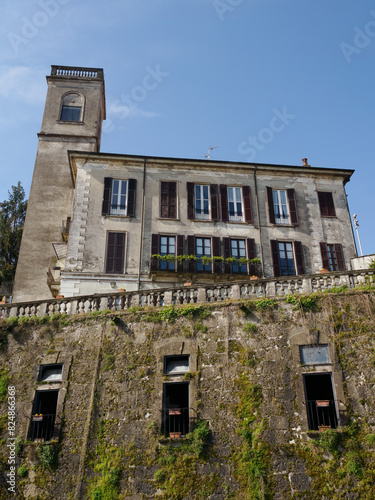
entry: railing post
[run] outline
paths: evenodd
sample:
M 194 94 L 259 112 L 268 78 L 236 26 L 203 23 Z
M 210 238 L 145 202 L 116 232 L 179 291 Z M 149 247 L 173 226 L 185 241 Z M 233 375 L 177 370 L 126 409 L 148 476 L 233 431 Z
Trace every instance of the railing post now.
M 271 282 L 268 282 L 266 285 L 266 297 L 275 297 L 276 295 L 276 285 L 275 281 Z
M 39 317 L 43 317 L 47 315 L 47 302 L 44 302 L 40 304 L 40 306 L 38 314 Z
M 302 292 L 308 294 L 313 292 L 312 285 L 312 283 L 311 278 L 303 278 L 302 281 Z
M 197 301 L 198 303 L 202 303 L 206 302 L 206 289 L 204 288 L 198 288 L 198 292 Z
M 163 305 L 165 305 L 167 306 L 172 304 L 172 296 L 173 292 L 170 290 L 166 291 L 164 293 Z
M 231 286 L 231 299 L 239 300 L 240 298 L 240 286 L 239 284 L 235 284 Z
M 104 297 L 100 297 L 100 306 L 99 310 L 102 311 L 108 309 L 108 296 Z
M 140 295 L 139 293 L 135 293 L 131 298 L 131 306 L 139 306 L 140 304 Z

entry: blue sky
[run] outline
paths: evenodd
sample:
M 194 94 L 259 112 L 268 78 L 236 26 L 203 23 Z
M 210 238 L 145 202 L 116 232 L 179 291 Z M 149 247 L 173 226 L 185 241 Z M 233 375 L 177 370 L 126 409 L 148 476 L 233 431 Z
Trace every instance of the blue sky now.
M 0 129 L 2 141 L 0 200 L 6 199 L 8 189 L 20 179 L 27 192 L 30 187 L 47 86 L 45 78 L 52 64 L 104 68 L 108 119 L 104 129 L 101 151 L 106 152 L 161 156 L 203 158 L 209 147 L 218 146 L 212 153 L 213 159 L 267 163 L 301 165 L 303 156 L 314 166 L 356 169 L 347 189 L 350 211 L 358 214 L 360 234 L 364 254 L 375 253 L 375 235 L 371 213 L 375 182 L 374 157 L 370 149 L 373 142 L 375 115 L 374 92 L 375 6 L 372 1 L 337 0 L 325 1 L 277 0 L 71 0 L 2 0 L 0 15 L 1 52 L 0 57 Z M 270 132 L 272 120 L 278 113 L 284 115 L 284 126 Z

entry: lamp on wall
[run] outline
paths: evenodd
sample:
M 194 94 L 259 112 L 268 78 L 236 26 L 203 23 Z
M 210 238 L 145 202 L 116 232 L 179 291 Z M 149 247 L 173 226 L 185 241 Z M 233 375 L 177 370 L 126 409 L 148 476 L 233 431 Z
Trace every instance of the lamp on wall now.
M 116 282 L 112 281 L 110 283 L 111 288 L 114 289 L 116 286 Z

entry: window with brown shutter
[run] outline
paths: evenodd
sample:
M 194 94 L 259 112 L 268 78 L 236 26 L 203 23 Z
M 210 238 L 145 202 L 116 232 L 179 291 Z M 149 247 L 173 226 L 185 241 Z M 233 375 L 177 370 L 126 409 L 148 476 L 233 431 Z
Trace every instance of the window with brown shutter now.
M 119 215 L 133 217 L 135 216 L 136 184 L 136 179 L 131 179 L 125 180 L 106 177 L 104 180 L 104 189 L 102 207 L 102 215 Z
M 125 241 L 125 233 L 108 232 L 107 245 L 106 272 L 106 273 L 117 274 L 123 274 L 124 272 Z
M 169 218 L 173 219 L 177 218 L 177 182 L 171 182 L 161 181 L 160 214 L 160 218 Z
M 332 192 L 318 192 L 318 197 L 321 215 L 323 217 L 335 217 L 336 215 L 335 209 L 334 205 Z
M 320 246 L 322 259 L 322 267 L 330 271 L 341 271 L 346 269 L 346 267 L 343 252 L 343 248 L 341 244 L 328 244 L 324 242 L 320 242 Z
M 271 224 L 288 225 L 298 225 L 298 220 L 297 207 L 295 191 L 294 189 L 280 190 L 273 189 L 270 187 L 266 187 L 269 216 L 269 220 Z
M 187 182 L 187 215 L 188 219 L 196 219 L 217 221 L 220 220 L 219 205 L 219 187 L 215 184 L 208 185 L 195 184 L 191 182 Z
M 271 240 L 271 248 L 274 271 L 274 276 L 292 276 L 305 274 L 303 251 L 302 243 L 298 241 L 288 242 L 276 240 Z

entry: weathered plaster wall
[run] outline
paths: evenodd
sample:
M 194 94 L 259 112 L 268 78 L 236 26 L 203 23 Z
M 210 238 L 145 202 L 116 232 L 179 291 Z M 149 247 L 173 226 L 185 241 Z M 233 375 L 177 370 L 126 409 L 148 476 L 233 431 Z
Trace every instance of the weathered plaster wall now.
M 36 443 L 26 443 L 18 461 L 28 470 L 28 477 L 17 477 L 18 499 L 105 498 L 134 499 L 155 498 L 208 499 L 287 498 L 371 498 L 374 479 L 375 385 L 375 299 L 372 291 L 277 301 L 265 299 L 240 303 L 154 310 L 133 310 L 121 316 L 108 313 L 69 318 L 56 316 L 42 324 L 15 321 L 1 324 L 1 372 L 17 390 L 17 435 L 26 438 L 34 391 L 38 388 L 37 371 L 39 364 L 63 362 L 66 377 L 61 384 L 58 413 L 61 418 L 61 432 L 55 446 L 58 453 L 58 468 L 44 469 Z M 208 422 L 210 433 L 208 440 L 200 441 L 195 434 L 191 441 L 171 442 L 160 438 L 163 383 L 189 381 L 191 416 L 194 425 L 197 419 Z M 342 429 L 326 433 L 328 437 L 308 432 L 303 381 L 303 373 L 332 373 Z M 299 345 L 329 344 L 331 364 L 306 368 L 300 364 Z M 184 376 L 166 376 L 163 372 L 164 355 L 190 354 L 190 372 Z M 0 498 L 6 498 L 4 479 L 6 454 L 4 418 L 2 422 L 1 481 Z M 1 408 L 4 417 L 6 406 L 4 399 Z M 206 442 L 203 452 L 196 447 Z

